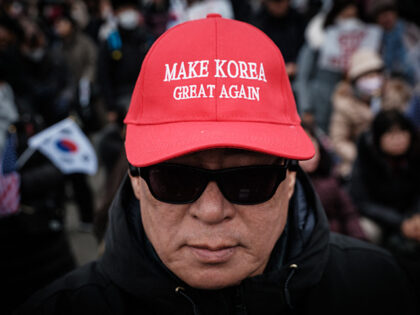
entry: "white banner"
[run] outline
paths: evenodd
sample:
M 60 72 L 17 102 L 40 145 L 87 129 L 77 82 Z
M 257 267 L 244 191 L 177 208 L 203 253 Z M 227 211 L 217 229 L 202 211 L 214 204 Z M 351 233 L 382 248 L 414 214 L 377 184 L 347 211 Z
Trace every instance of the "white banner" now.
M 96 154 L 89 140 L 76 123 L 72 119 L 69 118 L 57 123 L 35 135 L 28 140 L 29 147 L 32 149 L 37 149 L 50 159 L 54 164 L 58 168 L 65 174 L 76 173 L 84 173 L 92 175 L 97 172 L 98 164 Z
M 319 64 L 321 68 L 333 71 L 347 71 L 348 69 L 349 61 L 353 53 L 360 48 L 369 48 L 375 51 L 379 52 L 382 35 L 382 31 L 379 27 L 356 20 L 352 20 L 348 22 L 328 27 L 324 38 L 324 42 L 321 47 Z

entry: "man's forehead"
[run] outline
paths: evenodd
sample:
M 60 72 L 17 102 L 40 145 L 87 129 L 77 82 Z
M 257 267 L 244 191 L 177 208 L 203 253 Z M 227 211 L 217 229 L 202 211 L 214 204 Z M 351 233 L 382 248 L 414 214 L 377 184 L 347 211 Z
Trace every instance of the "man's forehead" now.
M 254 151 L 242 149 L 232 148 L 214 148 L 205 150 L 192 152 L 170 160 L 167 162 L 174 163 L 178 163 L 185 164 L 183 163 L 194 164 L 199 166 L 205 163 L 216 163 L 220 165 L 220 166 L 224 165 L 224 167 L 229 167 L 232 165 L 225 165 L 225 163 L 235 163 L 246 164 L 268 164 L 278 160 L 282 160 L 283 159 L 276 156 Z

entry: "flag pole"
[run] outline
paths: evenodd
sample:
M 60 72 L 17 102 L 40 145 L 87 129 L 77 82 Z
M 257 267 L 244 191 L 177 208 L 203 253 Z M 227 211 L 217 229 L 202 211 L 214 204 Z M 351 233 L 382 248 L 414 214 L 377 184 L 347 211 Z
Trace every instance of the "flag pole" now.
M 18 170 L 22 168 L 33 154 L 36 150 L 35 148 L 29 147 L 19 156 L 19 157 L 16 162 L 16 167 Z

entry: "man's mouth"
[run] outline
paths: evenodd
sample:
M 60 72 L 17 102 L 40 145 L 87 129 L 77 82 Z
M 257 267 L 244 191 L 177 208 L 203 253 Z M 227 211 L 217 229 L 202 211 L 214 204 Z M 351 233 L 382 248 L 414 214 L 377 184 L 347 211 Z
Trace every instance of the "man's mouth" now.
M 196 258 L 202 263 L 211 264 L 218 264 L 227 262 L 234 254 L 238 246 L 224 246 L 226 245 L 216 246 L 212 247 L 207 245 L 189 245 L 188 247 Z

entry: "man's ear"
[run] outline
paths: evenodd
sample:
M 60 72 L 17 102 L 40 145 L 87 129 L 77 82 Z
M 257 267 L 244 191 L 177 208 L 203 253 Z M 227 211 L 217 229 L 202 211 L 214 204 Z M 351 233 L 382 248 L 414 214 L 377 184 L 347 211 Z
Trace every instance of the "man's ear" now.
M 290 200 L 294 192 L 295 185 L 296 181 L 296 171 L 292 171 L 288 170 L 287 172 L 288 188 L 288 199 Z
M 132 176 L 129 170 L 128 173 L 128 174 L 130 178 L 133 191 L 137 199 L 140 200 L 141 192 L 141 177 L 139 176 Z

